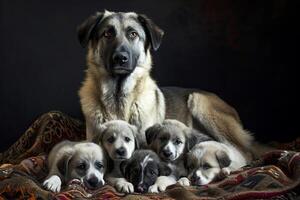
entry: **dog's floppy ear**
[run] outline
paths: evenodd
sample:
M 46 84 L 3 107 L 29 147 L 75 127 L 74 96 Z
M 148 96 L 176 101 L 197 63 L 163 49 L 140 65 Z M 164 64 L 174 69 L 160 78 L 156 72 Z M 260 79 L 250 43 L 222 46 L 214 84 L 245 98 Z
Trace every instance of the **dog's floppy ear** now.
M 150 41 L 152 49 L 156 51 L 159 47 L 161 43 L 163 35 L 164 35 L 164 31 L 159 28 L 153 21 L 146 16 L 141 14 L 139 16 L 138 14 L 138 19 L 143 27 L 145 31 L 146 35 L 146 36 Z
M 57 168 L 61 174 L 61 175 L 66 176 L 68 172 L 68 169 L 69 163 L 73 155 L 72 153 L 68 153 L 66 154 L 59 159 L 57 163 Z
M 159 124 L 154 124 L 154 125 L 148 128 L 145 133 L 146 139 L 147 144 L 150 145 L 154 140 L 157 136 L 161 128 L 161 125 Z
M 101 12 L 97 12 L 96 14 L 91 16 L 87 19 L 81 24 L 77 27 L 78 38 L 80 43 L 83 48 L 87 46 L 88 43 L 91 38 L 91 37 L 94 33 L 97 26 L 100 22 L 104 15 L 105 14 Z
M 98 127 L 99 132 L 95 133 L 92 139 L 92 142 L 98 144 L 102 144 L 102 140 L 104 133 L 107 128 L 108 127 L 104 125 L 100 125 L 99 129 Z
M 188 151 L 192 149 L 195 145 L 201 142 L 212 140 L 210 137 L 196 130 L 191 128 L 187 128 L 186 130 L 187 142 L 187 149 Z
M 216 157 L 218 161 L 219 165 L 221 169 L 227 167 L 231 164 L 231 160 L 226 152 L 222 150 L 218 150 L 215 155 L 216 155 Z
M 159 176 L 169 176 L 172 172 L 171 168 L 170 167 L 169 168 L 167 164 L 161 161 L 158 165 L 159 165 Z

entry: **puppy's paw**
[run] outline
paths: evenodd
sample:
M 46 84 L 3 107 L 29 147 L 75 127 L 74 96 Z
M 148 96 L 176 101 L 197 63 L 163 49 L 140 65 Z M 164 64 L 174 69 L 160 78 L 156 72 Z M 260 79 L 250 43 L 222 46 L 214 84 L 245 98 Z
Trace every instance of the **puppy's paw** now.
M 53 192 L 60 192 L 61 188 L 61 183 L 62 185 L 61 179 L 56 175 L 54 175 L 52 176 L 46 180 L 44 181 L 43 186 L 49 190 Z
M 190 181 L 187 177 L 183 177 L 181 178 L 177 181 L 181 186 L 190 186 Z
M 231 171 L 229 168 L 223 168 L 222 167 L 221 172 L 224 176 L 226 176 L 230 175 Z
M 159 193 L 158 186 L 159 185 L 155 184 L 151 186 L 150 186 L 148 190 L 149 193 Z
M 116 183 L 116 188 L 118 192 L 129 193 L 133 193 L 134 191 L 134 187 L 132 183 L 125 181 L 120 181 Z

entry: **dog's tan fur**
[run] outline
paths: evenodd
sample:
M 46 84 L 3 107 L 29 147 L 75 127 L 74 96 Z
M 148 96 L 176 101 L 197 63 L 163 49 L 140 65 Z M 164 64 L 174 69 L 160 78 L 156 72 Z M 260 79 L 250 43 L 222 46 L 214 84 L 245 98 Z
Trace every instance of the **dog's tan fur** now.
M 156 123 L 161 123 L 165 118 L 176 119 L 184 123 L 190 127 L 197 128 L 201 127 L 211 136 L 221 142 L 228 141 L 234 144 L 242 150 L 248 151 L 253 137 L 246 131 L 243 128 L 238 115 L 236 111 L 217 96 L 207 92 L 191 89 L 169 88 L 159 88 L 150 76 L 150 71 L 152 66 L 149 48 L 146 52 L 143 60 L 127 78 L 121 89 L 123 94 L 116 102 L 113 96 L 116 89 L 115 82 L 106 71 L 103 63 L 97 62 L 94 52 L 102 46 L 90 41 L 88 46 L 87 63 L 88 69 L 86 74 L 86 78 L 79 92 L 82 109 L 86 119 L 87 133 L 87 139 L 91 139 L 101 123 L 119 118 L 137 126 L 139 130 L 143 131 L 150 126 Z

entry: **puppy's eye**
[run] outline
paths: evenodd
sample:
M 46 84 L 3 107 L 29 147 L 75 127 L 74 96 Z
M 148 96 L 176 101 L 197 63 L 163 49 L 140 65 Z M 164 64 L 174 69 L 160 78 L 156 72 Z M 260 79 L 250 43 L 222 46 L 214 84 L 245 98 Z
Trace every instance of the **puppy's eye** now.
M 178 145 L 183 143 L 181 140 L 177 139 L 176 139 L 174 143 L 176 144 L 174 145 Z
M 96 161 L 95 166 L 97 169 L 102 169 L 103 168 L 103 164 L 99 162 L 97 162 Z
M 128 142 L 132 140 L 128 137 L 125 137 L 125 141 Z
M 150 170 L 150 174 L 153 176 L 156 175 L 155 171 L 154 170 Z
M 129 37 L 132 39 L 136 38 L 138 35 L 138 33 L 134 31 L 132 31 L 131 33 L 130 31 Z
M 116 139 L 112 136 L 108 138 L 107 141 L 109 143 L 113 143 L 115 140 Z
M 212 166 L 207 163 L 204 163 L 202 167 L 204 170 L 210 169 L 211 167 Z
M 81 163 L 76 167 L 81 170 L 85 170 L 86 168 L 86 164 L 85 163 Z

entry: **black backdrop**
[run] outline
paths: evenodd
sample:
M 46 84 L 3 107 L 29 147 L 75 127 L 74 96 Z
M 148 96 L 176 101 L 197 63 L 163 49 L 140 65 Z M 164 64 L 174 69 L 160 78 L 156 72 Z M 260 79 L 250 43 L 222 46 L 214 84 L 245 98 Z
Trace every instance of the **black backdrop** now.
M 85 50 L 81 48 L 77 40 L 76 26 L 91 14 L 98 10 L 133 11 L 146 14 L 156 22 L 166 33 L 160 49 L 154 53 L 154 68 L 152 74 L 160 86 L 169 85 L 204 89 L 216 93 L 238 110 L 245 127 L 255 133 L 256 137 L 262 141 L 276 140 L 281 141 L 288 141 L 294 139 L 299 133 L 297 126 L 299 117 L 295 117 L 297 88 L 296 82 L 297 74 L 295 69 L 299 64 L 298 57 L 299 51 L 296 44 L 299 40 L 298 22 L 295 1 L 277 0 L 222 1 L 212 0 L 155 0 L 149 1 L 133 0 L 129 1 L 95 0 L 85 1 L 81 0 L 67 1 L 54 0 L 50 1 L 28 0 L 24 1 L 12 0 L 0 0 L 0 128 L 0 151 L 4 150 L 17 140 L 20 136 L 39 115 L 50 110 L 60 110 L 76 118 L 83 119 L 80 108 L 77 92 L 83 78 L 85 67 Z

